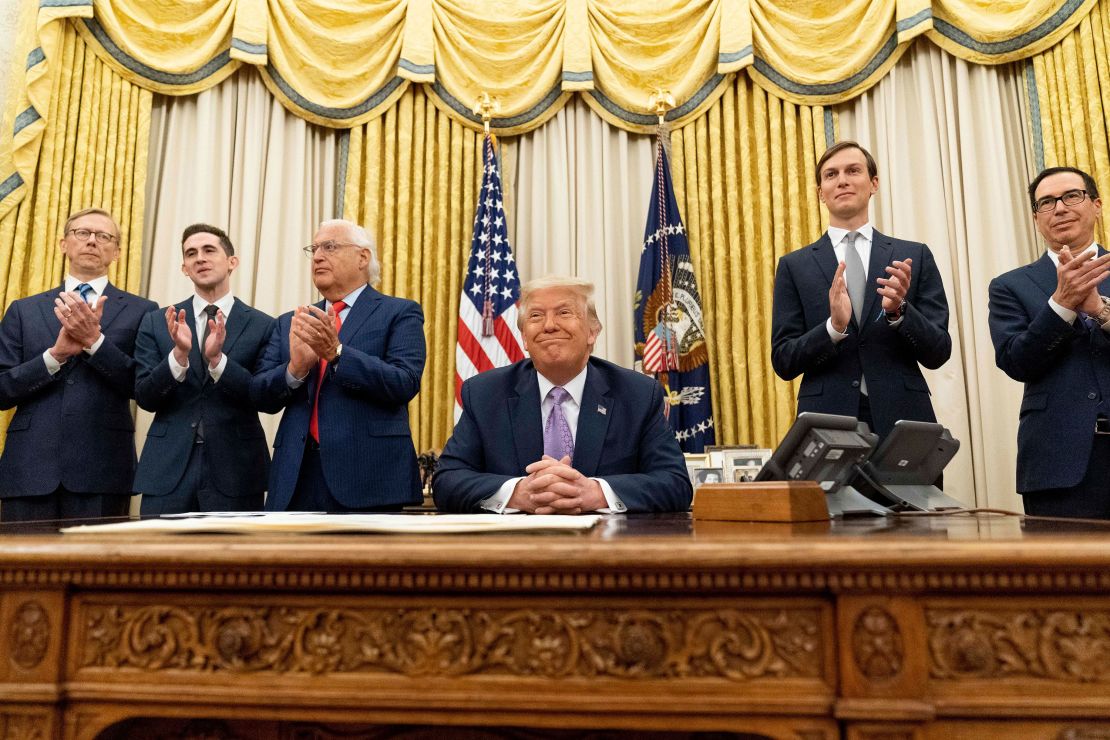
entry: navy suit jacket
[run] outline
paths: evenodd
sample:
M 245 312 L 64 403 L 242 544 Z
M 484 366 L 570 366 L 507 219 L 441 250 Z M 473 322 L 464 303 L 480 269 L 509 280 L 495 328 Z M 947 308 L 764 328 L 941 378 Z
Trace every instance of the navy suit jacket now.
M 691 503 L 692 489 L 682 452 L 662 413 L 664 396 L 662 388 L 656 380 L 600 359 L 590 357 L 576 433 L 573 467 L 586 476 L 605 479 L 631 512 L 661 512 L 686 511 Z M 483 372 L 467 380 L 461 388 L 463 412 L 440 457 L 433 484 L 436 507 L 447 512 L 482 512 L 479 502 L 494 494 L 508 479 L 526 475 L 524 468 L 544 455 L 538 375 L 531 360 L 527 358 L 512 365 Z
M 1069 325 L 1047 304 L 1057 285 L 1057 271 L 1047 252 L 1039 260 L 996 277 L 989 285 L 989 324 L 998 367 L 1012 378 L 1025 384 L 1018 429 L 1017 490 L 1022 493 L 1077 485 L 1085 475 L 1092 447 L 1096 415 L 1110 415 L 1110 339 L 1099 329 L 1090 330 L 1079 320 Z M 1110 283 L 1104 281 L 1098 288 L 1103 295 L 1110 295 Z
M 351 308 L 338 334 L 344 350 L 338 362 L 328 366 L 319 396 L 320 457 L 326 482 L 333 497 L 347 507 L 358 508 L 421 503 L 422 494 L 406 404 L 418 393 L 426 356 L 422 310 L 414 301 L 385 296 L 368 285 Z M 298 481 L 319 374 L 315 367 L 301 387 L 289 389 L 285 375 L 289 359 L 289 335 L 292 312 L 280 316 L 272 332 L 259 370 L 252 380 L 251 395 L 261 410 L 273 413 L 285 409 L 275 440 L 266 509 L 286 511 Z
M 71 358 L 51 377 L 41 354 L 54 344 L 61 327 L 54 313 L 54 299 L 64 290 L 63 286 L 13 302 L 0 323 L 0 409 L 18 408 L 8 427 L 4 451 L 0 459 L 0 498 L 47 495 L 61 486 L 72 492 L 121 494 L 131 492 L 135 465 L 134 427 L 130 406 L 134 385 L 134 341 L 141 318 L 157 304 L 108 284 L 104 292 L 105 302 L 100 326 L 105 339 L 92 357 L 82 352 Z
M 935 422 L 928 386 L 918 364 L 934 370 L 948 360 L 951 353 L 951 339 L 947 331 L 949 313 L 941 277 L 928 246 L 873 232 L 865 302 L 859 323 L 852 317 L 845 340 L 834 344 L 825 325 L 830 315 L 828 294 L 839 262 L 827 233 L 814 243 L 782 257 L 776 269 L 772 321 L 772 366 L 785 381 L 804 375 L 798 394 L 798 413 L 807 411 L 856 416 L 859 408 L 859 379 L 865 376 L 875 431 L 881 437 L 889 433 L 898 419 Z M 913 259 L 911 281 L 906 297 L 907 304 L 902 323 L 892 328 L 884 318 L 875 280 L 886 276 L 885 267 L 897 260 Z
M 261 509 L 269 468 L 269 454 L 258 413 L 249 396 L 250 381 L 272 333 L 274 318 L 236 299 L 226 321 L 226 334 L 223 349 L 228 361 L 218 383 L 213 383 L 201 353 L 199 337 L 194 337 L 185 379 L 179 382 L 173 378 L 168 359 L 174 345 L 167 329 L 163 308 L 144 316 L 136 339 L 136 375 L 135 396 L 139 406 L 156 414 L 144 444 L 135 480 L 135 491 L 155 496 L 171 493 L 185 473 L 198 425 L 203 424 L 209 482 L 227 497 L 252 498 Z M 196 327 L 191 297 L 175 306 L 175 310 L 185 310 L 188 328 Z

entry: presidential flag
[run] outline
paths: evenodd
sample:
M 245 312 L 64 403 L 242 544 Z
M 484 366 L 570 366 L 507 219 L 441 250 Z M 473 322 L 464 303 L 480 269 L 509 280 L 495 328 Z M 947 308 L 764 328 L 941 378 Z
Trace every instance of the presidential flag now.
M 466 379 L 483 371 L 513 363 L 524 358 L 523 344 L 517 324 L 520 283 L 507 232 L 499 169 L 491 135 L 487 133 L 484 140 L 483 179 L 475 216 L 470 256 L 461 295 L 457 333 L 454 419 L 456 423 L 462 414 L 461 387 Z
M 701 304 L 687 238 L 674 195 L 666 153 L 661 135 L 657 143 L 656 176 L 650 201 L 634 304 L 635 349 L 638 369 L 657 378 L 665 389 L 669 422 L 684 452 L 701 452 L 715 441 L 710 395 L 709 367 Z

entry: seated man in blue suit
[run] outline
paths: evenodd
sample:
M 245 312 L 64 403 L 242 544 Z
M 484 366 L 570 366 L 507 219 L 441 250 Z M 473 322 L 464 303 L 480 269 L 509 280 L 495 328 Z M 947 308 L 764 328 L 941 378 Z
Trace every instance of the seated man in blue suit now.
M 269 466 L 269 454 L 259 416 L 249 397 L 250 380 L 270 337 L 275 319 L 241 301 L 231 293 L 230 276 L 239 263 L 232 243 L 222 228 L 196 223 L 185 229 L 182 238 L 182 272 L 193 282 L 196 294 L 180 303 L 144 317 L 136 342 L 136 400 L 141 407 L 156 413 L 141 454 L 134 489 L 142 494 L 141 514 L 155 515 L 193 511 L 261 510 Z
M 433 483 L 435 502 L 442 511 L 556 514 L 687 511 L 693 493 L 681 450 L 664 417 L 664 390 L 654 379 L 590 356 L 601 327 L 592 299 L 593 284 L 577 278 L 546 277 L 522 286 L 518 324 L 530 358 L 476 375 L 462 384 L 462 414 L 440 457 Z
M 1012 378 L 1025 384 L 1018 429 L 1017 486 L 1027 514 L 1110 519 L 1110 280 L 1110 253 L 1095 242 L 1095 226 L 1102 208 L 1094 178 L 1082 171 L 1068 166 L 1044 169 L 1028 187 L 1034 222 L 1049 248 L 1038 260 L 993 279 L 989 288 L 989 324 L 998 367 Z
M 418 393 L 426 356 L 422 311 L 416 302 L 384 295 L 371 287 L 380 277 L 380 266 L 369 234 L 356 224 L 341 220 L 323 221 L 310 246 L 304 248 L 312 260 L 313 281 L 325 300 L 315 305 L 300 307 L 279 317 L 251 386 L 252 400 L 270 414 L 285 409 L 275 440 L 266 510 L 300 510 L 334 512 L 394 511 L 423 500 L 406 404 Z
M 134 427 L 129 403 L 134 389 L 134 343 L 139 322 L 157 304 L 110 285 L 107 268 L 120 254 L 120 230 L 109 213 L 100 209 L 85 209 L 67 218 L 59 248 L 69 263 L 63 286 L 13 302 L 0 323 L 0 409 L 18 408 L 8 427 L 0 468 L 0 518 L 4 521 L 86 518 L 127 514 L 135 467 Z
M 935 370 L 950 358 L 952 344 L 947 328 L 949 312 L 940 274 L 928 246 L 887 236 L 874 229 L 869 220 L 869 201 L 878 188 L 877 166 L 872 155 L 854 141 L 842 141 L 826 150 L 817 165 L 818 196 L 829 212 L 829 230 L 816 242 L 782 257 L 776 269 L 773 300 L 771 360 L 775 372 L 786 381 L 802 375 L 797 412 L 811 411 L 857 417 L 883 438 L 899 419 L 936 422 L 928 387 L 919 365 Z

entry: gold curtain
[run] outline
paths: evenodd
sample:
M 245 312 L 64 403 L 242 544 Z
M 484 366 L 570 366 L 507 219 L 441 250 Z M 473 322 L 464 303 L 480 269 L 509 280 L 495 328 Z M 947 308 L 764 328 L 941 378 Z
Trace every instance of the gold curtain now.
M 481 136 L 438 109 L 419 86 L 410 87 L 387 114 L 351 130 L 343 216 L 365 226 L 375 236 L 382 265 L 382 292 L 418 301 L 424 310 L 428 356 L 420 393 L 410 405 L 413 435 L 417 450 L 442 447 L 453 427 L 454 353 L 460 291 L 467 261 L 475 207 L 482 174 Z
M 121 228 L 121 256 L 108 272 L 112 283 L 129 291 L 138 292 L 141 272 L 141 241 L 152 94 L 121 79 L 92 53 L 71 26 L 66 26 L 59 45 L 59 62 L 50 93 L 54 103 L 46 120 L 35 178 L 17 206 L 0 219 L 0 285 L 4 310 L 13 300 L 60 285 L 66 269 L 57 245 L 68 213 L 88 207 L 101 207 L 111 212 Z M 11 412 L 0 417 L 0 433 L 6 428 Z
M 1074 166 L 1091 173 L 1104 200 L 1110 196 L 1110 152 L 1108 148 L 1108 120 L 1110 116 L 1110 70 L 1106 65 L 1110 48 L 1110 1 L 1100 0 L 1078 26 L 1057 45 L 1031 60 L 1035 81 L 1034 95 L 1039 113 L 1035 110 L 1033 124 L 1041 126 L 1044 166 Z M 1100 244 L 1107 244 L 1108 232 L 1105 218 L 1099 221 L 1096 235 Z
M 705 115 L 671 134 L 671 163 L 678 203 L 684 217 L 702 296 L 710 358 L 713 409 L 718 444 L 754 443 L 773 448 L 794 420 L 796 384 L 779 381 L 770 365 L 771 314 L 768 308 L 777 261 L 782 255 L 814 241 L 826 229 L 826 217 L 816 196 L 815 169 L 817 158 L 826 147 L 825 111 L 821 107 L 798 106 L 770 95 L 745 76 L 738 76 Z

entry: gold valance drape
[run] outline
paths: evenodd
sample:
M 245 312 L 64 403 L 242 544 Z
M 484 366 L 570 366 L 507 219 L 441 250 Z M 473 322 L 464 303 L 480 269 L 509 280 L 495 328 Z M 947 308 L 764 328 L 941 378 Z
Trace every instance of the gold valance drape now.
M 9 163 L 0 161 L 0 216 L 15 203 L 8 198 L 32 177 L 44 120 L 50 113 L 50 79 L 64 25 L 71 19 L 91 49 L 122 78 L 146 90 L 174 95 L 192 94 L 219 83 L 244 63 L 258 66 L 269 89 L 293 113 L 318 124 L 344 128 L 362 125 L 389 110 L 412 82 L 425 83 L 428 100 L 452 119 L 476 128 L 480 121 L 470 110 L 479 92 L 489 92 L 501 104 L 492 125 L 500 133 L 519 133 L 542 124 L 577 90 L 610 124 L 644 132 L 655 122 L 648 95 L 655 89 L 669 90 L 677 105 L 667 116 L 676 127 L 697 118 L 722 95 L 735 73 L 745 71 L 765 91 L 794 104 L 827 105 L 849 99 L 878 81 L 916 36 L 924 35 L 953 54 L 981 63 L 1005 62 L 1043 52 L 1074 29 L 1096 0 L 847 0 L 841 3 L 813 3 L 806 0 L 659 0 L 648 8 L 618 0 L 523 0 L 491 6 L 486 0 L 409 0 L 340 4 L 327 0 L 269 3 L 264 0 L 186 0 L 155 4 L 142 0 L 41 0 L 30 34 L 24 78 L 14 85 L 20 91 Z

